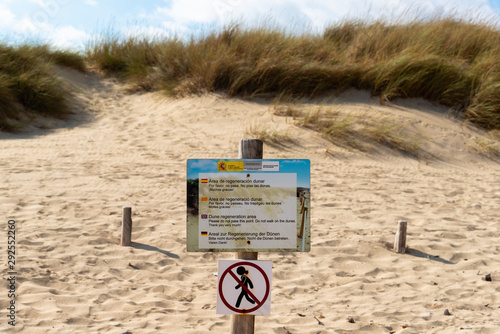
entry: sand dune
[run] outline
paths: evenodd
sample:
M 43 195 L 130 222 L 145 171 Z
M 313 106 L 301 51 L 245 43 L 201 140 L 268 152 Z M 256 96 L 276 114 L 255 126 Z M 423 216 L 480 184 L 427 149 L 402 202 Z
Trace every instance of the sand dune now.
M 364 110 L 400 116 L 402 122 L 418 128 L 429 138 L 424 148 L 432 156 L 419 160 L 385 150 L 371 154 L 335 146 L 314 132 L 294 125 L 292 118 L 273 115 L 269 100 L 229 99 L 218 93 L 173 100 L 156 93 L 126 94 L 122 85 L 92 73 L 85 75 L 64 71 L 60 74 L 79 90 L 75 95 L 75 110 L 85 109 L 85 115 L 66 121 L 39 120 L 48 130 L 33 129 L 21 134 L 0 133 L 0 204 L 4 222 L 0 226 L 4 241 L 0 245 L 3 260 L 2 277 L 7 277 L 6 254 L 7 219 L 17 222 L 18 310 L 16 328 L 6 325 L 7 291 L 2 291 L 0 332 L 20 333 L 150 333 L 228 333 L 230 317 L 216 314 L 217 259 L 233 258 L 233 253 L 187 253 L 185 232 L 186 158 L 237 158 L 239 141 L 253 125 L 286 131 L 295 140 L 281 145 L 265 145 L 264 158 L 302 158 L 311 160 L 311 233 L 311 253 L 260 253 L 259 259 L 273 261 L 271 316 L 256 317 L 256 333 L 500 333 L 500 236 L 499 232 L 500 172 L 499 162 L 470 151 L 467 143 L 482 134 L 449 117 L 446 109 L 422 100 L 405 100 L 383 105 L 364 92 L 347 92 L 335 102 L 344 110 Z M 119 245 L 122 206 L 133 206 L 133 246 L 128 248 Z M 397 254 L 390 250 L 399 218 L 408 221 L 408 254 Z M 482 279 L 491 272 L 492 282 Z M 443 315 L 446 308 L 452 315 Z

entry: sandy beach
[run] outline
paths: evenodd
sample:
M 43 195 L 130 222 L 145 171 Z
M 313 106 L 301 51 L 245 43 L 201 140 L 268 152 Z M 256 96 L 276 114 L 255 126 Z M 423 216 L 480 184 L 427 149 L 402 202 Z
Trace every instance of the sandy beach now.
M 264 158 L 287 159 L 311 159 L 311 251 L 307 253 L 259 253 L 259 259 L 273 261 L 271 316 L 256 316 L 256 333 L 298 334 L 353 333 L 500 333 L 500 165 L 498 159 L 482 156 L 469 147 L 474 138 L 486 135 L 449 116 L 448 109 L 421 99 L 398 100 L 383 104 L 367 92 L 349 91 L 336 98 L 338 109 L 397 116 L 398 121 L 425 134 L 424 158 L 419 159 L 382 148 L 369 153 L 334 145 L 316 132 L 296 125 L 292 117 L 274 115 L 271 101 L 263 99 L 246 100 L 213 93 L 170 100 L 158 93 L 129 93 L 114 79 L 104 79 L 92 72 L 83 75 L 66 69 L 59 74 L 77 90 L 73 101 L 77 115 L 69 120 L 40 120 L 41 127 L 18 134 L 0 133 L 0 185 L 2 278 L 7 278 L 7 220 L 16 221 L 16 327 L 9 326 L 6 282 L 0 297 L 0 332 L 7 333 L 153 333 L 229 333 L 230 316 L 216 314 L 217 260 L 234 258 L 234 253 L 194 253 L 186 251 L 186 159 L 238 158 L 238 142 L 256 127 L 285 132 L 291 140 L 264 146 Z M 122 206 L 132 206 L 133 218 L 132 247 L 120 247 Z M 399 254 L 391 251 L 398 220 L 408 220 L 407 254 Z M 492 281 L 483 279 L 491 273 Z

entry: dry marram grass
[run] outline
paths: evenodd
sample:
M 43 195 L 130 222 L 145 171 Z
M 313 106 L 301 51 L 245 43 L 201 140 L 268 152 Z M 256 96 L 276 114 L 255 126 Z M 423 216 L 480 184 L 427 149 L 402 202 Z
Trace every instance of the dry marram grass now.
M 180 95 L 221 90 L 232 96 L 286 95 L 298 97 L 311 97 L 334 90 L 341 91 L 348 88 L 367 89 L 383 101 L 401 97 L 421 97 L 455 108 L 474 124 L 491 129 L 500 128 L 500 32 L 495 23 L 487 20 L 459 19 L 453 16 L 438 15 L 431 19 L 405 18 L 395 23 L 349 20 L 330 26 L 320 34 L 307 33 L 295 34 L 273 27 L 244 28 L 237 23 L 185 41 L 176 37 L 151 39 L 135 37 L 124 38 L 112 33 L 91 43 L 87 51 L 87 59 L 106 72 L 123 74 L 134 86 L 148 90 L 162 89 L 169 94 Z

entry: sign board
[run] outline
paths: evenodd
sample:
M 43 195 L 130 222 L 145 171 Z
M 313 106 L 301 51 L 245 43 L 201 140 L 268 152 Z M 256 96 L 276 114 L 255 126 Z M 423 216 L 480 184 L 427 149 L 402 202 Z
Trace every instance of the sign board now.
M 226 159 L 189 159 L 187 165 L 187 251 L 247 252 L 278 251 L 310 251 L 310 160 L 258 159 L 232 160 Z
M 266 315 L 270 315 L 271 295 L 271 283 L 272 261 L 223 260 L 219 260 L 218 275 L 217 314 L 243 314 Z

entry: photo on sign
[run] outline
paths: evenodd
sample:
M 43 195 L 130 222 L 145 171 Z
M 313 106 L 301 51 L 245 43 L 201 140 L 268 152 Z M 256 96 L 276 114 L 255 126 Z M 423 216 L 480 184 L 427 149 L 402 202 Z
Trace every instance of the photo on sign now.
M 254 160 L 192 159 L 188 161 L 187 196 L 187 251 L 254 251 L 310 251 L 310 160 Z

